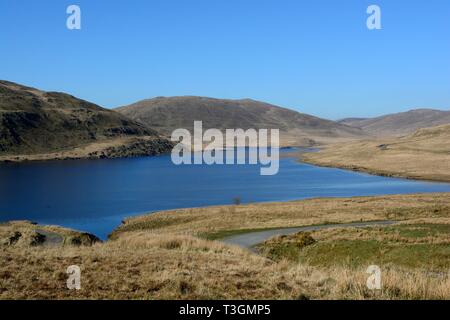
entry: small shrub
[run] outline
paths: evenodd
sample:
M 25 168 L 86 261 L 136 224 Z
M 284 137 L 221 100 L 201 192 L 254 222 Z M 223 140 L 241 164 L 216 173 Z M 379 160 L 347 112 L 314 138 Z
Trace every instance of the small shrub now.
M 187 295 L 195 291 L 195 286 L 192 284 L 184 280 L 180 280 L 179 285 L 179 289 L 181 294 L 183 295 Z
M 310 233 L 304 232 L 300 232 L 296 234 L 295 244 L 296 242 L 297 247 L 301 248 L 314 244 L 316 241 L 311 235 Z
M 307 294 L 302 293 L 298 295 L 297 300 L 299 300 L 306 301 L 311 299 L 306 295 Z
M 241 205 L 241 199 L 240 197 L 236 197 L 232 199 L 234 200 L 233 201 L 234 205 Z
M 180 240 L 175 239 L 173 240 L 172 240 L 165 242 L 161 245 L 161 248 L 172 250 L 180 248 L 182 244 L 182 241 Z
M 30 244 L 31 246 L 35 246 L 42 245 L 46 240 L 46 236 L 42 234 L 35 232 L 31 237 Z
M 6 245 L 10 245 L 9 246 L 16 244 L 18 241 L 22 236 L 23 235 L 19 232 L 16 232 L 7 240 Z
M 96 243 L 101 242 L 101 240 L 95 236 L 87 233 L 83 233 L 72 237 L 68 237 L 65 242 L 69 244 L 69 245 L 78 246 L 91 246 Z

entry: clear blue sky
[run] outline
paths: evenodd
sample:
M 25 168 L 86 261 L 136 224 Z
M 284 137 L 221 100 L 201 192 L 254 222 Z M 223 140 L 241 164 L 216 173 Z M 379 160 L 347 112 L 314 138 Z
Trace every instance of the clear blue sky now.
M 0 0 L 0 78 L 52 91 L 64 91 L 107 107 L 116 107 L 154 96 L 197 95 L 225 98 L 251 98 L 266 101 L 322 117 L 334 119 L 350 116 L 372 116 L 420 107 L 450 109 L 450 1 L 446 0 L 306 0 L 130 0 L 126 1 L 88 0 Z M 382 31 L 369 31 L 366 27 L 366 9 L 369 4 L 378 4 L 382 10 Z M 66 7 L 71 4 L 80 5 L 82 12 L 82 31 L 69 31 L 66 27 Z

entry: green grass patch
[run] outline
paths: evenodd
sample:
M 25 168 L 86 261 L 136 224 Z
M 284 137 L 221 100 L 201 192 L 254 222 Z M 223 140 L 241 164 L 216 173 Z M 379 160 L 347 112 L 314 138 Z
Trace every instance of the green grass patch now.
M 421 268 L 439 270 L 448 270 L 450 266 L 450 246 L 446 244 L 438 244 L 418 242 L 389 242 L 388 240 L 380 241 L 363 239 L 359 240 L 353 238 L 353 234 L 349 233 L 349 239 L 331 240 L 326 239 L 301 248 L 287 238 L 280 241 L 269 241 L 257 247 L 262 254 L 271 259 L 278 261 L 282 259 L 309 264 L 314 266 L 331 267 L 339 265 L 346 267 L 362 267 L 372 265 L 395 265 L 410 268 Z M 399 234 L 402 238 L 419 239 L 431 236 L 442 236 L 447 237 L 450 233 L 450 224 L 427 224 L 395 225 L 382 228 L 386 234 L 393 233 Z
M 387 228 L 386 231 L 398 232 L 400 236 L 408 238 L 420 238 L 432 236 L 437 236 L 443 234 L 450 235 L 450 224 L 414 224 L 412 225 L 400 225 Z
M 341 241 L 317 243 L 300 249 L 292 244 L 281 244 L 277 246 L 272 246 L 266 253 L 267 257 L 277 260 L 284 258 L 293 261 L 306 263 L 314 266 L 329 267 L 337 266 L 337 265 L 354 268 L 373 264 L 378 265 L 396 265 L 411 268 L 426 268 L 446 270 L 450 267 L 450 246 L 446 245 L 420 244 L 392 244 L 380 242 L 373 240 L 364 241 L 356 240 L 339 240 Z
M 293 261 L 297 260 L 300 250 L 308 246 L 313 245 L 316 241 L 309 232 L 301 232 L 294 234 L 275 237 L 267 241 L 261 245 L 257 245 L 255 248 L 267 257 L 273 260 L 278 261 L 282 259 L 287 259 Z

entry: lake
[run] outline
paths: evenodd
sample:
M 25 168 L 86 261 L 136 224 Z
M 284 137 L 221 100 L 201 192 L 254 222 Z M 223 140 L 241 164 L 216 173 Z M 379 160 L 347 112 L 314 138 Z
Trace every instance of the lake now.
M 108 234 L 121 223 L 123 218 L 144 213 L 169 209 L 226 204 L 232 204 L 235 198 L 240 198 L 243 203 L 274 201 L 284 201 L 317 197 L 341 197 L 398 194 L 425 192 L 450 192 L 450 184 L 415 181 L 382 177 L 330 168 L 322 168 L 298 162 L 293 158 L 280 158 L 280 172 L 274 176 L 261 176 L 258 165 L 204 165 L 176 166 L 172 164 L 170 156 L 123 159 L 98 160 L 57 161 L 14 164 L 0 164 L 0 221 L 19 220 L 29 220 L 43 224 L 53 224 L 90 232 L 105 240 Z

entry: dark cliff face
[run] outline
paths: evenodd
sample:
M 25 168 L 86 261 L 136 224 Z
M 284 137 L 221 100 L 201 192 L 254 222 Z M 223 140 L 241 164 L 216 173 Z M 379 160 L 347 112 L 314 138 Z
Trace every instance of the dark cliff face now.
M 59 150 L 63 150 L 98 141 L 103 141 L 117 138 L 138 137 L 152 137 L 163 140 L 156 131 L 134 121 L 114 111 L 102 108 L 96 105 L 63 93 L 46 92 L 5 81 L 0 81 L 0 155 L 19 154 L 30 154 L 51 152 Z

